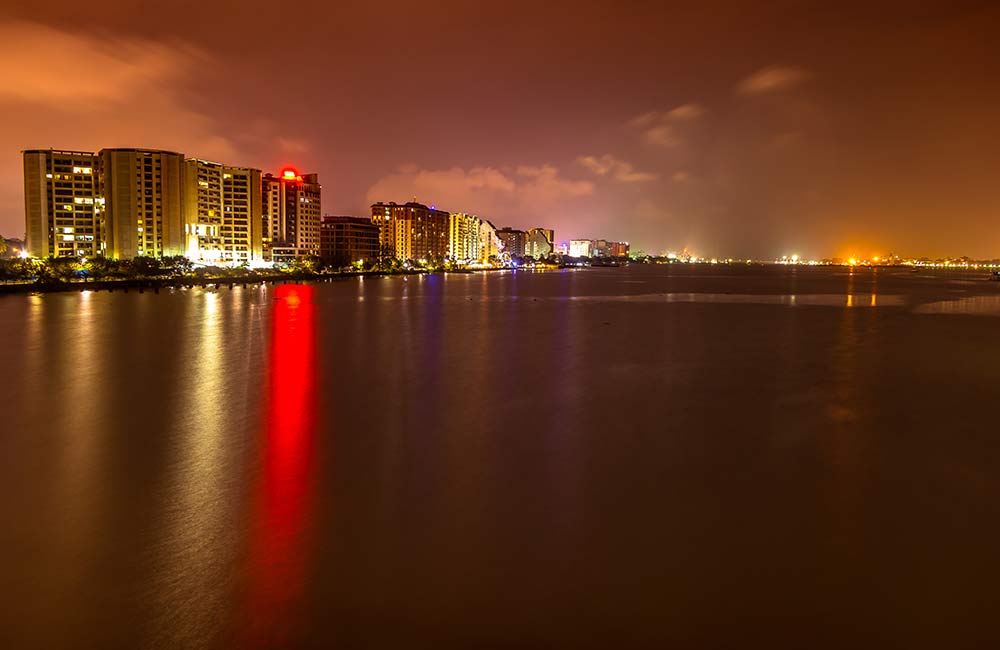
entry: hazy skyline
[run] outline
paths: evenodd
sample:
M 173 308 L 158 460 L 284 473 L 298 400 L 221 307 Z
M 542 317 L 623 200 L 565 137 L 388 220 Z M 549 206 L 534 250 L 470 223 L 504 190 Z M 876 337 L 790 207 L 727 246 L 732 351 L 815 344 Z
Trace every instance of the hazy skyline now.
M 108 146 L 148 146 L 275 172 L 286 165 L 321 175 L 325 214 L 368 214 L 370 202 L 418 200 L 451 211 L 474 212 L 500 226 L 555 228 L 557 239 L 592 237 L 626 240 L 649 253 L 688 247 L 702 254 L 739 256 L 883 254 L 1000 256 L 1000 123 L 998 119 L 1000 8 L 991 2 L 874 3 L 744 2 L 655 3 L 382 3 L 377 9 L 362 3 L 174 3 L 168 6 L 103 2 L 82 5 L 59 1 L 0 9 L 0 53 L 6 82 L 0 89 L 0 234 L 19 237 L 24 233 L 21 149 L 55 147 L 94 150 Z

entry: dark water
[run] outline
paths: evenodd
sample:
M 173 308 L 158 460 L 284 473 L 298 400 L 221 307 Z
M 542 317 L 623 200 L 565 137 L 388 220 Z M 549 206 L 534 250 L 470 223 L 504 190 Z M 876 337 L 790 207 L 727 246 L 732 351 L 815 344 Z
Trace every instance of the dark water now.
M 353 279 L 309 286 L 0 297 L 3 390 L 0 394 L 0 648 L 213 648 L 268 647 L 411 648 L 847 647 L 902 648 L 995 647 L 1000 640 L 1000 289 L 977 276 L 838 269 L 773 269 L 676 266 L 538 273 Z

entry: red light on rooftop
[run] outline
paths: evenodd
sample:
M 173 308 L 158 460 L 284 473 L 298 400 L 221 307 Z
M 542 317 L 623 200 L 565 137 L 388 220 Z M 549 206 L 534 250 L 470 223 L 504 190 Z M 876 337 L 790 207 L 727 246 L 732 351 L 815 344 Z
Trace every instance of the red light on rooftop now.
M 298 176 L 297 172 L 293 169 L 289 168 L 282 171 L 282 177 L 286 179 L 294 179 Z

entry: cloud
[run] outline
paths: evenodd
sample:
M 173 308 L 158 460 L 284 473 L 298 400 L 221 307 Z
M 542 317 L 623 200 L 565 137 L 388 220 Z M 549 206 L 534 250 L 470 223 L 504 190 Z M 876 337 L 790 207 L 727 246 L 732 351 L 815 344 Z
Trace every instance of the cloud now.
M 744 79 L 737 86 L 737 91 L 742 94 L 753 95 L 781 91 L 792 87 L 807 79 L 809 75 L 807 71 L 797 67 L 772 65 L 761 69 Z
M 681 170 L 676 172 L 672 175 L 672 179 L 675 183 L 682 184 L 687 183 L 691 181 L 691 175 L 685 171 Z
M 653 111 L 641 114 L 628 122 L 627 126 L 640 131 L 644 140 L 650 144 L 665 147 L 672 147 L 681 143 L 682 139 L 678 128 L 681 124 L 694 121 L 704 114 L 704 110 L 700 105 L 693 103 L 687 103 L 665 111 Z
M 466 169 L 460 167 L 438 170 L 426 170 L 413 165 L 406 165 L 375 182 L 367 192 L 369 203 L 381 201 L 405 201 L 415 197 L 418 201 L 437 204 L 443 209 L 475 213 L 485 216 L 522 213 L 517 216 L 536 214 L 542 216 L 545 210 L 563 202 L 591 195 L 595 187 L 590 181 L 561 178 L 558 168 L 550 165 L 533 166 L 521 165 L 512 170 L 486 166 L 478 166 Z
M 577 157 L 577 163 L 599 176 L 609 176 L 620 182 L 629 183 L 636 183 L 652 181 L 657 179 L 658 175 L 654 173 L 636 171 L 630 163 L 616 158 L 610 154 L 606 154 L 600 157 L 596 157 L 592 155 Z
M 19 126 L 0 131 L 0 233 L 16 234 L 23 231 L 22 165 L 19 150 L 51 147 L 93 151 L 104 147 L 127 146 L 162 148 L 232 164 L 254 164 L 246 154 L 251 138 L 263 139 L 275 151 L 301 150 L 302 143 L 273 127 L 257 133 L 238 131 L 194 107 L 188 90 L 205 71 L 219 68 L 211 55 L 183 43 L 134 38 L 122 38 L 80 30 L 67 31 L 31 22 L 0 19 L 0 60 L 4 61 L 4 83 L 0 85 L 0 122 Z

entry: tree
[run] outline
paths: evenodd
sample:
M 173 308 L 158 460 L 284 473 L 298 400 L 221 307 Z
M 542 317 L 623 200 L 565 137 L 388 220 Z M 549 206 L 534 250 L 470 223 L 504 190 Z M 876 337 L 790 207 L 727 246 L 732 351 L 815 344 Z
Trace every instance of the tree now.
M 160 275 L 161 269 L 160 261 L 156 258 L 144 256 L 134 258 L 127 263 L 127 271 L 131 277 L 151 277 Z
M 182 275 L 189 274 L 193 268 L 193 263 L 186 256 L 167 256 L 162 258 L 161 263 L 162 270 L 172 270 L 175 274 Z

